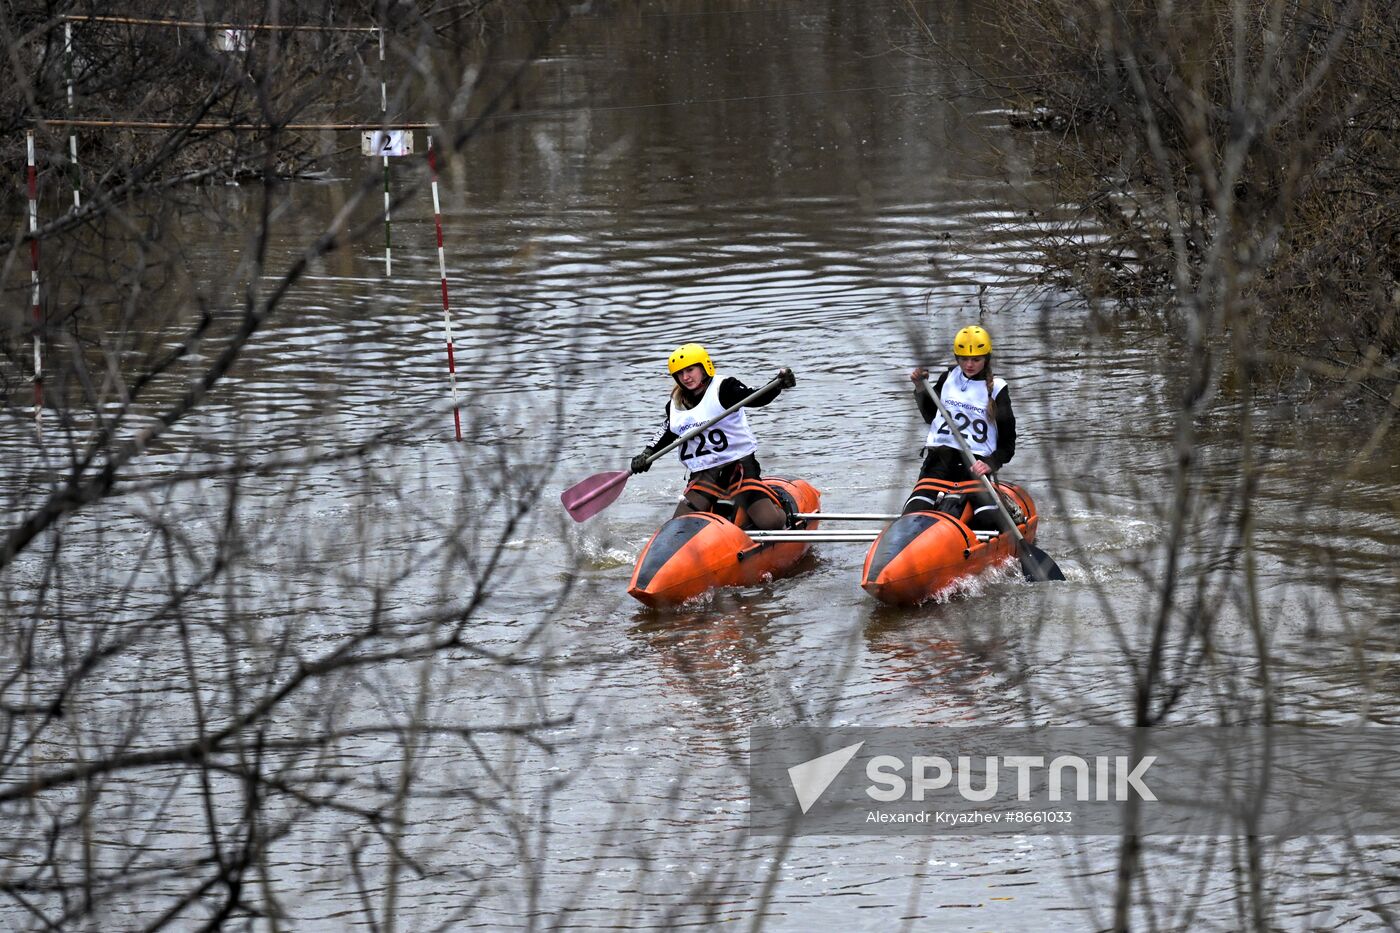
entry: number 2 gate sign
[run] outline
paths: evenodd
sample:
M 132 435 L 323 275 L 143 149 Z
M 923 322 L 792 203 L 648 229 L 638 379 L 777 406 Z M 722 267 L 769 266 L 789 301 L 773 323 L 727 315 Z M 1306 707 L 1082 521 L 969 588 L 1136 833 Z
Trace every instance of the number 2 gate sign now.
M 414 151 L 414 142 L 412 130 L 374 130 L 362 132 L 362 155 L 373 157 L 390 157 L 411 155 Z

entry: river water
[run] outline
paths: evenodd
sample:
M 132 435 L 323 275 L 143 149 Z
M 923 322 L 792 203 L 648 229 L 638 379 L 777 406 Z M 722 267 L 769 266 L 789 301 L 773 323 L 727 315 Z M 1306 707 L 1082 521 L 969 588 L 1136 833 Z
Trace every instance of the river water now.
M 584 11 L 525 93 L 527 115 L 498 122 L 443 171 L 443 221 L 467 444 L 452 442 L 430 201 L 425 192 L 395 212 L 393 277 L 386 278 L 377 234 L 314 264 L 201 413 L 176 426 L 135 468 L 146 479 L 231 460 L 322 452 L 407 424 L 414 430 L 369 457 L 248 480 L 241 490 L 242 559 L 223 583 L 191 598 L 209 633 L 189 659 L 153 638 L 82 697 L 89 719 L 72 733 L 97 746 L 142 708 L 141 744 L 188 727 L 188 664 L 209 684 L 272 661 L 279 638 L 313 655 L 381 612 L 398 623 L 482 596 L 458 649 L 378 665 L 293 705 L 282 725 L 295 731 L 332 714 L 338 727 L 418 718 L 477 726 L 549 720 L 536 745 L 512 733 L 421 738 L 412 756 L 424 793 L 407 807 L 402 847 L 415 861 L 389 884 L 379 838 L 346 814 L 319 811 L 270 848 L 267 891 L 297 930 L 368 926 L 349 864 L 361 858 L 365 888 L 409 930 L 439 925 L 649 928 L 764 920 L 765 928 L 1084 930 L 1109 923 L 1117 840 L 1032 836 L 748 839 L 743 748 L 751 724 L 820 723 L 859 726 L 1131 722 L 1133 675 L 1124 653 L 1142 648 L 1160 603 L 1185 358 L 1172 334 L 1147 320 L 1108 320 L 1036 282 L 1030 239 L 1045 221 L 1043 194 L 1016 168 L 1026 145 L 959 57 L 928 56 L 906 5 L 826 2 L 656 5 L 618 21 Z M 994 333 L 997 371 L 1011 382 L 1021 439 L 1004 477 L 1027 488 L 1041 505 L 1041 542 L 1070 580 L 1037 587 L 1002 569 L 921 610 L 882 610 L 858 588 L 862 546 L 821 544 L 796 576 L 659 614 L 625 595 L 632 561 L 684 486 L 679 464 L 662 460 L 598 518 L 575 526 L 557 505 L 560 491 L 592 472 L 619 468 L 651 438 L 669 389 L 664 359 L 681 342 L 705 343 L 720 370 L 757 386 L 788 365 L 799 384 L 752 418 L 766 472 L 809 479 L 830 511 L 895 511 L 917 474 L 922 431 L 906 375 L 911 366 L 948 363 L 951 334 L 978 320 Z M 1258 606 L 1273 646 L 1280 719 L 1331 723 L 1400 721 L 1395 594 L 1400 448 L 1389 439 L 1356 457 L 1374 423 L 1362 409 L 1316 401 L 1293 385 L 1251 403 L 1261 480 L 1253 502 Z M 1216 653 L 1168 721 L 1251 715 L 1254 663 L 1231 508 L 1240 494 L 1242 400 L 1224 389 L 1202 410 L 1180 602 L 1187 617 L 1215 619 Z M 69 611 L 128 625 L 198 575 L 199 558 L 165 554 L 162 522 L 198 546 L 219 534 L 229 486 L 221 480 L 126 497 L 75 522 L 64 551 Z M 1369 927 L 1398 853 L 1378 843 L 1358 855 L 1279 848 L 1269 884 L 1282 927 Z M 1186 846 L 1154 854 L 1147 876 L 1159 926 L 1236 927 L 1235 873 L 1197 871 L 1199 854 Z M 258 188 L 193 193 L 186 231 L 199 279 L 231 306 Z M 170 831 L 134 840 L 157 790 L 133 786 L 105 829 L 111 849 L 175 857 L 200 845 L 200 798 L 171 778 Z M 267 268 L 284 269 L 374 164 L 344 160 L 334 180 L 289 186 Z M 370 800 L 398 779 L 406 756 L 395 738 L 368 734 L 334 744 L 339 800 Z M 943 42 L 994 68 L 998 40 L 972 7 L 920 8 Z M 149 890 L 111 910 L 149 921 L 169 905 Z M 43 578 L 37 557 L 9 572 L 14 604 Z M 39 467 L 9 469 L 8 494 L 23 498 Z M 423 177 L 407 162 L 394 164 L 398 191 Z M 505 532 L 513 500 L 531 507 Z M 499 568 L 484 566 L 502 534 Z

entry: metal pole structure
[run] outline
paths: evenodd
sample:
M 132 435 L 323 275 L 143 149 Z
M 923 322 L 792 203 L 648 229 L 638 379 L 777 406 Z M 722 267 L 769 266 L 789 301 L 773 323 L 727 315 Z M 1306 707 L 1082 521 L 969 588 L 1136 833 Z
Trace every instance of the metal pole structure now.
M 282 31 L 369 33 L 378 31 L 379 27 L 295 25 L 254 23 L 209 22 L 200 20 L 185 20 L 78 14 L 63 14 L 58 17 L 62 21 L 103 24 L 137 25 L 178 28 L 195 28 L 209 30 L 226 29 Z
M 452 321 L 450 311 L 448 287 L 445 263 L 436 153 L 433 147 L 432 134 L 428 133 L 428 161 L 431 173 L 431 186 L 436 229 L 436 241 L 440 272 L 442 305 L 443 309 L 447 360 L 456 441 L 461 441 L 463 437 L 462 433 L 455 367 L 455 359 Z
M 75 211 L 81 207 L 81 178 L 78 159 L 76 128 L 70 126 L 69 132 L 70 166 L 73 189 L 73 202 Z M 74 107 L 73 60 L 72 27 L 71 22 L 65 22 L 65 65 L 67 89 L 67 99 L 69 115 L 73 114 Z
M 819 529 L 781 529 L 771 530 L 759 529 L 745 530 L 748 534 L 766 539 L 803 540 L 837 537 L 854 539 L 873 540 L 880 536 L 883 532 L 876 530 L 838 529 L 817 528 Z
M 42 408 L 43 404 L 41 339 L 42 325 L 42 312 L 40 298 L 38 226 L 37 219 L 37 171 L 33 130 L 26 132 L 27 142 L 29 218 L 32 297 L 34 377 L 34 412 L 36 436 L 42 436 Z
M 385 236 L 385 277 L 391 276 L 391 229 L 390 206 L 390 175 L 389 158 L 386 154 L 383 158 L 383 185 Z M 378 29 L 379 49 L 379 60 L 381 71 L 381 107 L 382 127 L 387 133 L 387 74 L 385 60 L 385 38 L 383 26 Z
M 266 131 L 271 126 L 265 123 L 203 122 L 144 121 L 132 120 L 106 120 L 82 118 L 45 117 L 40 122 L 53 126 L 61 126 L 155 130 Z M 279 124 L 276 128 L 286 131 L 354 130 L 377 130 L 383 127 L 382 121 L 353 123 L 293 123 Z M 407 122 L 395 124 L 395 129 L 435 129 L 439 124 L 435 122 Z

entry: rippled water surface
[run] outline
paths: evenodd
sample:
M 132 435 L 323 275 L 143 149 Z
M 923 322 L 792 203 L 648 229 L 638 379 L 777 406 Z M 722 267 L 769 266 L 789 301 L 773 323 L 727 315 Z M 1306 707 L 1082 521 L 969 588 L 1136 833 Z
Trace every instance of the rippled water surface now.
M 328 461 L 290 483 L 278 475 L 248 481 L 244 517 L 258 569 L 231 582 L 247 624 L 296 618 L 295 635 L 310 647 L 377 611 L 406 614 L 465 595 L 473 582 L 441 575 L 431 553 L 457 519 L 487 539 L 503 526 L 519 461 L 546 468 L 536 504 L 505 543 L 505 567 L 468 632 L 474 647 L 424 671 L 406 661 L 364 691 L 364 721 L 408 702 L 394 688 L 433 678 L 435 715 L 465 723 L 557 718 L 544 746 L 501 735 L 427 740 L 417 758 L 429 785 L 454 796 L 413 805 L 407 842 L 423 870 L 399 881 L 400 925 L 651 927 L 750 920 L 765 900 L 772 929 L 1091 929 L 1107 924 L 1117 841 L 1036 837 L 746 839 L 744 746 L 750 724 L 807 721 L 869 725 L 1127 721 L 1133 681 L 1121 645 L 1139 643 L 1155 611 L 1171 508 L 1180 349 L 1144 321 L 1105 325 L 1066 297 L 1033 285 L 1036 189 L 1007 168 L 1020 145 L 971 69 L 907 51 L 919 31 L 899 4 L 821 2 L 740 8 L 658 7 L 625 29 L 584 15 L 543 70 L 528 107 L 551 115 L 504 120 L 443 172 L 444 226 L 467 445 L 452 443 L 430 201 L 425 191 L 395 213 L 394 275 L 387 279 L 374 235 L 314 265 L 206 409 L 167 434 L 139 468 L 147 475 L 221 462 L 235 450 L 258 457 L 318 451 L 412 424 L 412 432 L 363 466 Z M 862 546 L 821 544 L 796 576 L 664 614 L 646 610 L 624 593 L 632 562 L 684 486 L 679 464 L 663 460 L 595 520 L 574 526 L 557 506 L 560 491 L 592 472 L 619 468 L 650 439 L 669 391 L 664 359 L 681 342 L 705 343 L 721 371 L 757 386 L 788 365 L 799 384 L 751 417 L 765 472 L 809 479 L 830 511 L 894 511 L 917 475 L 923 430 L 906 377 L 911 365 L 946 363 L 951 334 L 980 317 L 996 336 L 996 369 L 1010 381 L 1021 435 L 1004 477 L 1026 487 L 1041 505 L 1041 546 L 1062 564 L 1068 583 L 1033 587 L 1009 569 L 991 573 L 917 612 L 879 608 L 858 588 Z M 1398 452 L 1383 444 L 1356 481 L 1333 483 L 1346 459 L 1320 438 L 1365 434 L 1364 414 L 1313 410 L 1281 397 L 1257 405 L 1264 467 L 1255 516 L 1260 605 L 1282 659 L 1286 715 L 1396 723 L 1396 681 L 1355 665 L 1351 645 L 1367 643 L 1372 665 L 1395 660 Z M 104 613 L 131 614 L 164 598 L 170 581 L 141 563 L 152 513 L 172 518 L 195 540 L 218 533 L 222 486 L 199 483 L 92 513 L 73 547 L 100 566 L 85 585 Z M 345 874 L 343 826 L 321 817 L 272 850 L 296 929 L 336 929 L 365 923 Z M 271 271 L 285 267 L 370 167 L 347 160 L 335 181 L 293 184 L 272 245 Z M 207 280 L 226 278 L 261 191 L 230 188 L 196 194 L 227 226 L 191 214 L 189 235 L 207 244 Z M 1185 549 L 1187 569 L 1207 581 L 1184 597 L 1219 611 L 1222 651 L 1250 655 L 1238 588 L 1208 571 L 1232 545 L 1205 533 Z M 1227 392 L 1210 411 L 1198 474 L 1206 501 L 1231 501 L 1240 407 Z M 113 720 L 154 685 L 183 677 L 185 659 L 155 655 L 114 675 L 90 707 Z M 1325 894 L 1291 900 L 1297 925 L 1337 926 L 1360 915 L 1360 900 L 1339 880 Z M 955 9 L 936 21 L 956 43 L 994 60 L 997 36 Z M 355 767 L 392 781 L 401 748 L 386 737 L 351 744 Z M 1228 882 L 1210 878 L 1198 903 L 1216 926 L 1235 917 Z M 1194 879 L 1190 853 L 1164 853 L 1155 867 L 1172 891 Z M 490 665 L 482 653 L 516 651 L 551 662 L 546 671 Z M 367 584 L 397 577 L 394 606 L 371 607 Z M 132 572 L 141 579 L 119 607 L 102 603 Z M 407 162 L 394 164 L 396 191 L 423 177 Z M 242 660 L 213 653 L 201 660 L 211 677 Z M 1201 694 L 1182 702 L 1185 718 L 1207 708 Z M 231 596 L 206 593 L 212 615 Z M 179 832 L 155 843 L 179 850 Z

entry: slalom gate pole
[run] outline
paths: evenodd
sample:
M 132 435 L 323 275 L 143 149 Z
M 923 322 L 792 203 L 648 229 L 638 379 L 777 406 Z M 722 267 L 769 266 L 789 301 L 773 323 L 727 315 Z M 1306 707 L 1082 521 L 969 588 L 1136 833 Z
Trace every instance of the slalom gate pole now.
M 391 258 L 390 175 L 389 158 L 387 154 L 383 158 L 383 184 L 385 239 L 385 277 L 391 276 L 392 263 Z M 384 30 L 381 25 L 378 30 L 379 50 L 379 60 L 381 72 L 381 119 L 383 127 L 387 133 L 387 74 L 385 60 L 385 39 Z
M 26 132 L 27 144 L 27 177 L 30 244 L 32 300 L 34 379 L 34 412 L 36 436 L 42 436 L 42 419 L 43 403 L 41 342 L 42 316 L 40 297 L 38 224 L 37 219 L 37 204 L 38 194 L 34 134 L 31 130 Z
M 437 157 L 433 145 L 433 135 L 428 133 L 427 153 L 431 176 L 431 185 L 436 231 L 436 241 L 440 272 L 442 305 L 443 309 L 447 360 L 456 441 L 463 440 L 456 378 L 453 333 L 445 260 L 438 179 Z
M 74 103 L 72 25 L 72 24 L 65 21 L 64 28 L 65 34 L 64 38 L 65 66 L 67 90 L 67 99 L 69 115 L 73 115 Z M 75 211 L 81 207 L 81 197 L 80 193 L 81 179 L 78 158 L 76 127 L 69 126 L 70 167 L 73 189 L 73 202 Z

